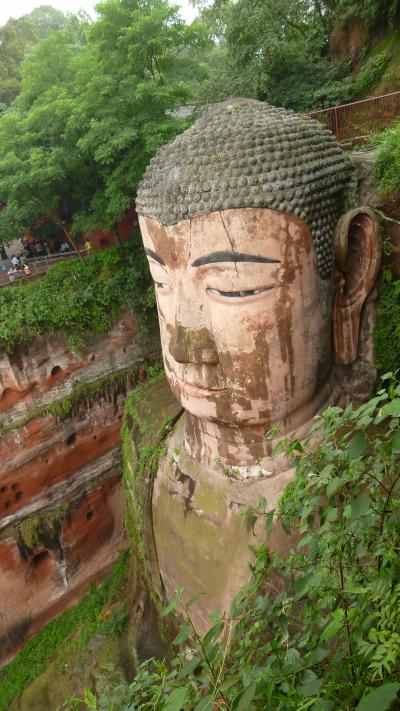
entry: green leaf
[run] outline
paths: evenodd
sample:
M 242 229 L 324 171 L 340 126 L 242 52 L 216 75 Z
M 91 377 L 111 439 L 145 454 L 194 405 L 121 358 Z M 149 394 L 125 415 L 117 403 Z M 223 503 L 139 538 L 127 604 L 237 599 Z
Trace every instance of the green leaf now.
M 314 696 L 318 694 L 322 685 L 323 681 L 322 679 L 315 678 L 302 684 L 298 687 L 298 691 L 301 695 L 305 697 Z
M 335 710 L 335 702 L 322 699 L 318 699 L 315 704 L 312 708 L 311 711 L 333 711 L 334 708 Z
M 212 640 L 218 637 L 221 633 L 225 625 L 225 621 L 221 620 L 214 625 L 214 626 L 210 628 L 206 634 L 203 639 L 203 642 L 206 646 Z
M 185 687 L 180 687 L 182 688 L 175 689 L 171 694 L 165 705 L 162 707 L 163 711 L 181 711 L 184 706 L 187 691 Z
M 218 690 L 223 693 L 236 684 L 240 682 L 241 678 L 238 674 L 234 676 L 230 677 L 224 681 L 224 682 L 219 685 Z
M 366 494 L 361 494 L 356 498 L 351 501 L 351 510 L 353 518 L 358 518 L 364 515 L 370 511 L 371 503 L 372 503 L 370 497 Z
M 337 476 L 335 477 L 329 481 L 326 487 L 326 494 L 329 498 L 330 497 L 337 493 L 344 485 L 346 483 L 341 477 Z
M 321 641 L 326 641 L 330 639 L 338 633 L 342 629 L 343 625 L 343 621 L 344 613 L 342 609 L 336 611 L 334 619 L 330 623 L 325 629 L 322 633 L 320 637 Z
M 388 711 L 395 700 L 399 698 L 400 684 L 398 683 L 387 683 L 376 689 L 375 689 L 362 699 L 356 708 L 356 711 Z
M 213 701 L 213 697 L 212 695 L 208 695 L 200 700 L 200 701 L 196 706 L 194 710 L 195 711 L 212 711 Z
M 351 440 L 348 446 L 348 453 L 347 451 L 348 461 L 350 462 L 361 457 L 364 453 L 368 445 L 368 441 L 364 433 L 365 432 L 357 432 L 355 436 Z
M 246 690 L 240 699 L 237 707 L 237 711 L 249 711 L 249 706 L 255 695 L 256 686 L 256 682 L 253 682 Z
M 393 451 L 396 452 L 400 452 L 400 430 L 397 430 L 393 435 L 391 439 L 391 443 Z
M 179 645 L 186 641 L 189 637 L 191 633 L 191 628 L 187 625 L 182 625 L 178 634 L 173 641 L 172 644 L 177 645 Z
M 400 417 L 400 399 L 395 399 L 383 406 L 381 413 L 381 418 L 384 418 L 388 416 L 396 417 Z
M 173 611 L 174 611 L 179 602 L 179 600 L 178 599 L 174 599 L 161 613 L 161 617 L 164 617 L 171 613 Z
M 197 658 L 192 659 L 188 662 L 187 662 L 179 673 L 178 675 L 178 679 L 182 679 L 189 675 L 192 672 L 201 664 L 200 660 L 196 657 Z

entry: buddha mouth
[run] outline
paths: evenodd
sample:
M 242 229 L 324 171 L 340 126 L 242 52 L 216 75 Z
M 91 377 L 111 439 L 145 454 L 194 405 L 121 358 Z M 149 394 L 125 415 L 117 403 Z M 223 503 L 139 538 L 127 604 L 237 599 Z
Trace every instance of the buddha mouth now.
M 177 377 L 177 381 L 181 389 L 189 395 L 196 397 L 212 396 L 218 393 L 225 392 L 229 389 L 223 388 L 218 387 L 214 388 L 200 386 L 186 382 Z

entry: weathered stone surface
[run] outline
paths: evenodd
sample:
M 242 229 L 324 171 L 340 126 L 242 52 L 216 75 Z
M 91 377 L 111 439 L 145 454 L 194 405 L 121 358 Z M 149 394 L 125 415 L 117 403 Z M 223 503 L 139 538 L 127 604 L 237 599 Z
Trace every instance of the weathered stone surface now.
M 300 217 L 310 230 L 316 253 L 318 270 L 322 278 L 328 278 L 332 269 L 332 245 L 333 229 L 340 215 L 354 201 L 354 186 L 352 166 L 332 135 L 321 123 L 302 115 L 253 100 L 233 99 L 215 105 L 188 129 L 167 145 L 150 161 L 138 190 L 137 207 L 139 215 L 150 217 L 165 225 L 172 225 L 197 215 L 238 208 L 268 208 Z
M 4 433 L 0 440 L 0 662 L 12 655 L 20 644 L 49 620 L 79 599 L 90 581 L 99 579 L 115 560 L 119 550 L 127 544 L 124 531 L 124 502 L 121 489 L 121 469 L 119 433 L 126 392 L 146 377 L 146 362 L 153 362 L 158 351 L 158 335 L 141 333 L 130 315 L 125 314 L 116 323 L 111 334 L 96 338 L 80 354 L 72 353 L 63 334 L 42 337 L 18 352 L 0 359 L 0 431 Z M 63 420 L 51 412 L 43 412 L 44 406 L 55 405 L 71 396 L 75 406 Z M 92 395 L 78 399 L 75 394 L 89 382 Z M 96 383 L 107 384 L 97 393 Z
M 142 361 L 146 358 L 157 355 L 159 351 L 158 335 L 154 332 L 146 333 L 141 332 L 130 314 L 124 314 L 117 321 L 110 334 L 95 337 L 78 353 L 71 350 L 65 335 L 59 332 L 39 338 L 10 355 L 4 354 L 0 356 L 0 413 L 4 413 L 8 421 L 20 418 L 28 409 L 52 402 L 71 393 L 76 382 L 91 382 L 109 373 Z
M 153 525 L 160 572 L 167 598 L 171 601 L 177 588 L 184 586 L 186 600 L 199 593 L 203 593 L 191 610 L 192 617 L 198 631 L 204 633 L 210 625 L 210 613 L 214 611 L 221 613 L 229 610 L 233 597 L 248 580 L 250 575 L 249 563 L 255 559 L 248 546 L 260 544 L 264 538 L 261 520 L 254 533 L 247 524 L 244 514 L 247 508 L 256 510 L 261 498 L 266 497 L 269 509 L 273 508 L 285 485 L 293 477 L 293 471 L 289 470 L 267 480 L 263 478 L 242 480 L 221 470 L 211 470 L 199 464 L 186 453 L 183 443 L 184 418 L 181 418 L 169 440 L 167 455 L 161 460 L 154 486 L 153 503 Z M 270 542 L 272 546 L 284 550 L 287 545 L 287 537 L 280 531 L 275 530 Z
M 54 520 L 53 538 L 46 534 L 45 524 L 34 542 L 33 549 L 28 548 L 30 541 L 25 541 L 17 532 L 5 530 L 0 543 L 0 646 L 2 662 L 15 653 L 22 642 L 41 628 L 46 622 L 78 601 L 89 583 L 100 579 L 116 558 L 117 552 L 127 545 L 123 528 L 124 506 L 118 467 L 100 481 L 90 482 L 87 493 L 83 492 L 77 502 L 72 503 L 68 511 Z
M 271 456 L 280 436 L 302 440 L 318 413 L 352 395 L 351 385 L 361 389 L 374 378 L 370 344 L 373 313 L 368 302 L 379 274 L 382 252 L 378 218 L 363 199 L 357 203 L 350 163 L 332 136 L 320 126 L 288 112 L 245 100 L 233 100 L 219 104 L 152 159 L 141 184 L 138 205 L 142 235 L 156 289 L 165 370 L 173 392 L 185 410 L 184 421 L 168 441 L 168 453 L 160 459 L 153 495 L 153 524 L 161 577 L 168 599 L 176 587 L 183 587 L 189 596 L 205 592 L 191 609 L 201 631 L 208 625 L 207 612 L 227 610 L 235 593 L 248 576 L 249 543 L 256 541 L 233 512 L 256 507 L 263 497 L 270 512 L 294 473 L 291 461 Z M 280 531 L 274 544 L 282 543 Z

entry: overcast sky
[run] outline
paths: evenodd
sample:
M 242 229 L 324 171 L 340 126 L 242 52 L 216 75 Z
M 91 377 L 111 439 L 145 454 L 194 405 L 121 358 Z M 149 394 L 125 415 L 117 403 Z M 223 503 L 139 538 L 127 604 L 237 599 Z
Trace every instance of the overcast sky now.
M 87 11 L 91 16 L 95 16 L 94 8 L 99 0 L 5 0 L 0 0 L 0 26 L 6 23 L 10 17 L 17 18 L 32 11 L 36 7 L 43 5 L 50 5 L 65 12 L 70 11 L 74 13 L 81 9 Z M 194 19 L 196 12 L 189 4 L 188 0 L 175 0 L 176 4 L 182 6 L 182 15 L 186 21 L 190 21 Z

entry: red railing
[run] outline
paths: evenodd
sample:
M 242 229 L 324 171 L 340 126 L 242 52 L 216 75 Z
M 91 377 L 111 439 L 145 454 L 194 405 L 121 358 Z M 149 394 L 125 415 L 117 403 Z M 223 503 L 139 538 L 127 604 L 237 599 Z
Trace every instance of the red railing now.
M 371 135 L 390 126 L 396 118 L 400 117 L 400 91 L 392 93 L 316 111 L 310 112 L 307 115 L 318 120 L 333 132 L 339 141 L 343 141 Z

